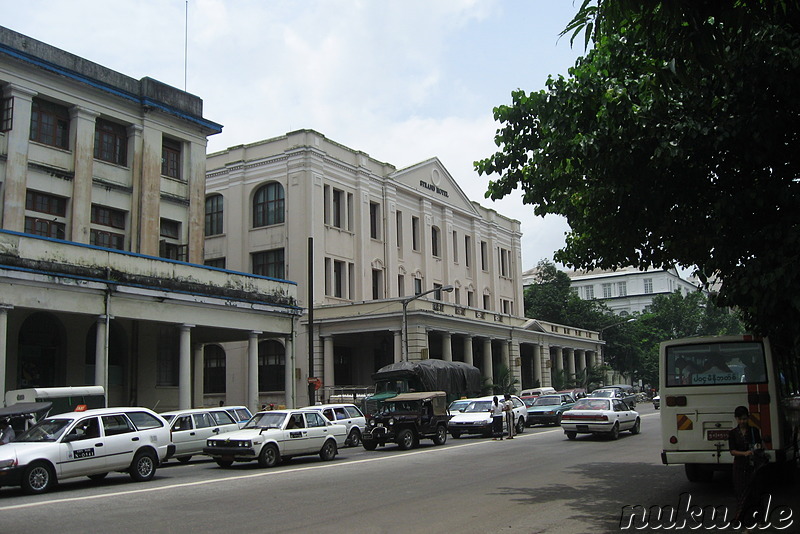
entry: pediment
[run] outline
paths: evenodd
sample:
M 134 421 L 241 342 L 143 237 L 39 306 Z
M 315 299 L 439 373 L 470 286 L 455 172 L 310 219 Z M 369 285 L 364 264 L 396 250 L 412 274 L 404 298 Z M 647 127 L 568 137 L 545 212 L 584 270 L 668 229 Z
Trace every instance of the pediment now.
M 390 178 L 438 204 L 444 204 L 456 209 L 466 211 L 474 215 L 478 214 L 472 202 L 464 193 L 453 177 L 442 164 L 438 158 L 433 158 L 399 170 L 390 175 Z

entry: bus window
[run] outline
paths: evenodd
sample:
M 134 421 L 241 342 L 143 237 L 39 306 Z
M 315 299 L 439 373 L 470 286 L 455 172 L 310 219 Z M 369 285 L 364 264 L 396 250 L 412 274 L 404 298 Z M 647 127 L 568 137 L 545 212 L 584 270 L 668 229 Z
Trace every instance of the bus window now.
M 666 355 L 666 386 L 691 386 L 760 383 L 766 382 L 766 369 L 763 349 L 761 343 L 715 343 L 691 345 L 683 345 L 668 347 Z

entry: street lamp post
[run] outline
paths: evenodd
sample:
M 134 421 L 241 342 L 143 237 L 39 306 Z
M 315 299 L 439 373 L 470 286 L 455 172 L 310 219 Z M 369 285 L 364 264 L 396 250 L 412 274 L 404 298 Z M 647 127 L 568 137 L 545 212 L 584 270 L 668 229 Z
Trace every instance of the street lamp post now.
M 404 361 L 408 361 L 408 344 L 407 321 L 407 308 L 409 303 L 426 295 L 439 291 L 452 292 L 455 288 L 451 285 L 441 286 L 415 295 L 411 297 L 405 298 L 402 301 L 402 308 L 403 312 L 402 319 L 402 330 L 403 342 L 402 346 L 403 350 L 402 359 Z

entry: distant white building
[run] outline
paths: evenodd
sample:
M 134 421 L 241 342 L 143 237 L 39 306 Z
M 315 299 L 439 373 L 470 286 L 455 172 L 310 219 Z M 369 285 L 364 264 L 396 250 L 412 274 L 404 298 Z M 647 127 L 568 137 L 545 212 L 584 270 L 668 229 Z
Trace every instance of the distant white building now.
M 571 280 L 571 287 L 582 300 L 600 300 L 617 315 L 624 316 L 637 312 L 646 312 L 656 296 L 669 294 L 680 291 L 684 296 L 699 289 L 696 285 L 682 278 L 676 269 L 654 269 L 643 271 L 631 266 L 615 270 L 571 271 L 567 273 Z

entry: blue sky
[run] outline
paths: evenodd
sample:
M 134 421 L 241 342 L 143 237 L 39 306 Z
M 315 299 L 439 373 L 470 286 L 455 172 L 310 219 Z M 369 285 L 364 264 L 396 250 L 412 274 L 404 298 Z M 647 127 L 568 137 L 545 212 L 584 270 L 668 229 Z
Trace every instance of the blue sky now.
M 184 47 L 187 3 L 183 0 L 1 0 L 2 25 L 135 78 L 149 76 L 197 95 L 204 100 L 204 117 L 224 125 L 223 133 L 209 138 L 209 152 L 280 135 L 301 128 L 315 129 L 333 140 L 400 168 L 437 156 L 471 199 L 522 222 L 523 271 L 563 246 L 567 224 L 559 217 L 538 218 L 515 194 L 495 203 L 484 198 L 488 178 L 476 174 L 471 163 L 494 152 L 493 136 L 498 125 L 492 120 L 492 107 L 510 102 L 510 91 L 520 88 L 530 91 L 543 89 L 548 75 L 565 74 L 583 52 L 582 44 L 571 47 L 568 38 L 557 37 L 578 8 L 569 0 L 188 0 L 188 47 Z

